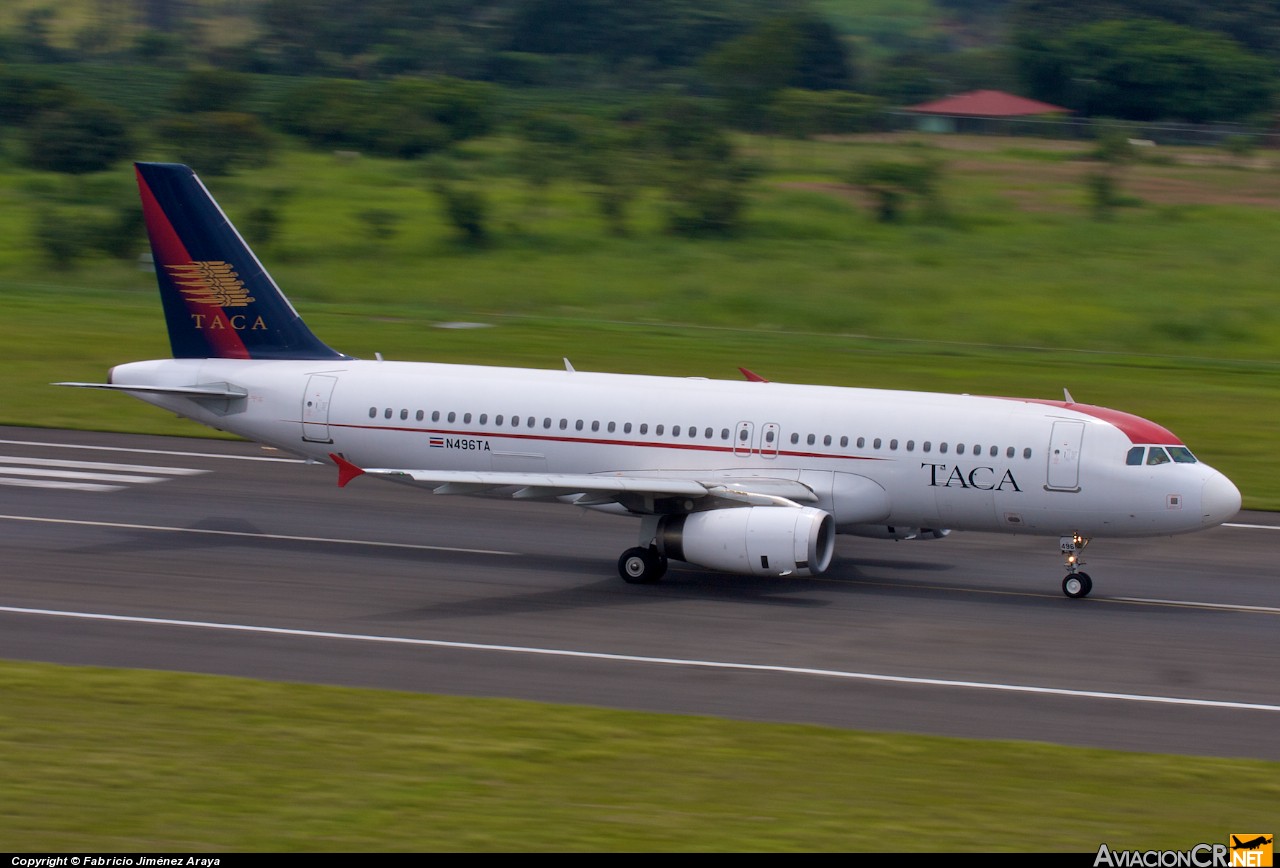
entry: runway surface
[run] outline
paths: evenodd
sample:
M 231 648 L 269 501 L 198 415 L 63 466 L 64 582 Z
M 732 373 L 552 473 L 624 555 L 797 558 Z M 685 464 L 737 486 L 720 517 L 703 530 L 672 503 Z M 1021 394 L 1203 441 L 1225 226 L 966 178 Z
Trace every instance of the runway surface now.
M 635 541 L 636 523 L 555 504 L 510 503 L 431 495 L 366 478 L 338 490 L 333 467 L 310 466 L 249 444 L 0 427 L 0 532 L 5 560 L 0 586 L 0 657 L 88 665 L 151 668 L 463 695 L 490 696 L 874 730 L 1037 741 L 1159 752 L 1280 759 L 1280 515 L 1244 513 L 1230 525 L 1197 535 L 1142 541 L 1095 541 L 1086 554 L 1095 591 L 1084 601 L 1063 597 L 1057 540 L 957 533 L 942 541 L 899 543 L 841 537 L 833 569 L 818 579 L 746 579 L 678 565 L 656 586 L 629 586 L 616 577 L 615 558 Z

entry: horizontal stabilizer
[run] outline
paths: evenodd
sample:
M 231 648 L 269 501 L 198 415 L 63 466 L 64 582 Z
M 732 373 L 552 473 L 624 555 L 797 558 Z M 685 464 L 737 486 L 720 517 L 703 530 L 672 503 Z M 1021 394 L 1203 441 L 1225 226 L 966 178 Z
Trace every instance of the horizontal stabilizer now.
M 196 385 L 179 387 L 69 382 L 58 382 L 51 385 L 59 386 L 139 393 L 157 394 L 193 398 L 217 398 L 226 399 L 243 398 L 248 395 L 248 390 L 241 387 L 225 383 Z

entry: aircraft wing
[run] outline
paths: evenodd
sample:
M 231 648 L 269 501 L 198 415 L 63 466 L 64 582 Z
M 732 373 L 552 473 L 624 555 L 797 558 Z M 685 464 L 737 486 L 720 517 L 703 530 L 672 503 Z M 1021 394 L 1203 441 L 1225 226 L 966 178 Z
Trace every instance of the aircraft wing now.
M 595 506 L 617 503 L 635 512 L 653 512 L 657 500 L 711 498 L 725 502 L 717 505 L 796 505 L 818 501 L 813 490 L 798 481 L 765 477 L 697 479 L 695 472 L 688 476 L 629 475 L 625 473 L 597 474 L 575 474 L 490 471 L 457 471 L 387 468 L 362 468 L 333 453 L 331 458 L 339 468 L 339 485 L 343 486 L 363 474 L 404 484 L 427 488 L 437 494 L 489 495 L 525 500 L 573 498 L 576 505 Z

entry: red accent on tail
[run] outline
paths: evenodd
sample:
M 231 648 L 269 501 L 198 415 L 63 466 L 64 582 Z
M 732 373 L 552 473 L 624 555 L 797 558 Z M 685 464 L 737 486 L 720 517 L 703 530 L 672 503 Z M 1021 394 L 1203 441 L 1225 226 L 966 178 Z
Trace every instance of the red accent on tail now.
M 748 381 L 755 382 L 769 382 L 767 379 L 757 374 L 750 370 L 740 366 L 738 369 Z
M 192 258 L 146 182 L 140 170 L 135 169 L 137 177 L 146 225 L 151 240 L 156 269 L 162 281 L 172 281 L 171 276 L 166 273 L 166 265 L 185 265 L 192 262 Z M 223 358 L 249 359 L 250 355 L 239 336 L 233 329 L 206 328 L 201 330 L 201 335 L 213 352 L 209 355 Z M 214 322 L 223 310 L 219 307 L 183 299 L 190 314 L 201 316 L 201 322 Z
M 340 455 L 335 453 L 330 453 L 330 457 L 338 468 L 339 473 L 338 482 L 339 487 L 345 487 L 349 482 L 365 473 L 365 470 L 348 461 Z

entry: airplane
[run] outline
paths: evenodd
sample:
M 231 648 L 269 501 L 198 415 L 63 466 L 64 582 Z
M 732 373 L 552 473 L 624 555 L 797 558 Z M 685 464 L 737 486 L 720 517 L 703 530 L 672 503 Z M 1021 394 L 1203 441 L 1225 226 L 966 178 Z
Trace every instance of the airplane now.
M 1061 401 L 776 383 L 743 369 L 744 381 L 628 375 L 564 370 L 362 360 L 332 349 L 312 333 L 193 171 L 185 165 L 141 162 L 136 171 L 173 358 L 126 363 L 112 367 L 107 383 L 56 384 L 119 391 L 213 428 L 337 467 L 340 487 L 364 475 L 434 492 L 562 503 L 639 519 L 638 543 L 619 556 L 618 574 L 630 584 L 660 581 L 670 560 L 743 575 L 809 577 L 831 566 L 836 534 L 895 540 L 937 540 L 956 530 L 1058 537 L 1066 568 L 1061 590 L 1070 598 L 1085 598 L 1093 587 L 1080 555 L 1092 538 L 1169 536 L 1215 527 L 1238 513 L 1242 496 L 1227 476 L 1203 463 L 1168 429 L 1130 413 L 1076 402 L 1067 391 Z
M 1231 849 L 1247 849 L 1245 850 L 1257 849 L 1263 846 L 1271 844 L 1274 839 L 1263 835 L 1254 838 L 1242 843 L 1237 836 L 1233 835 Z

